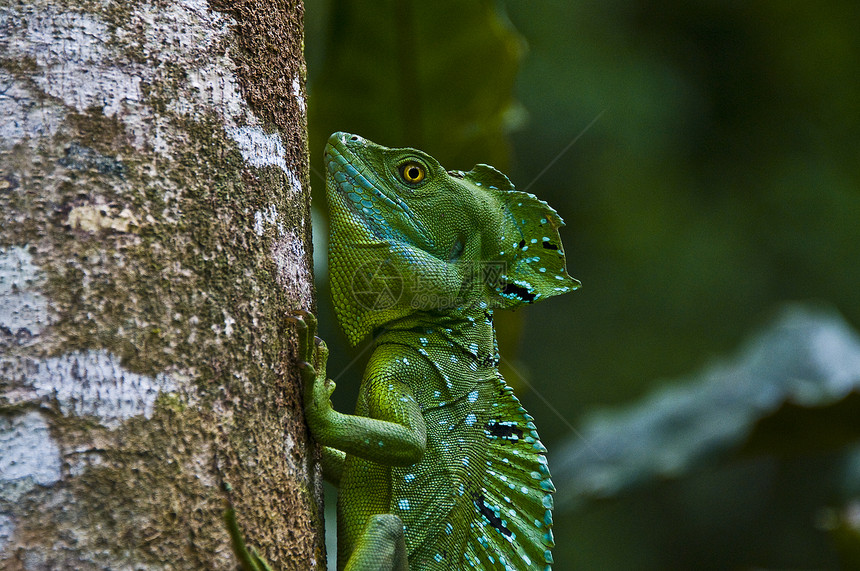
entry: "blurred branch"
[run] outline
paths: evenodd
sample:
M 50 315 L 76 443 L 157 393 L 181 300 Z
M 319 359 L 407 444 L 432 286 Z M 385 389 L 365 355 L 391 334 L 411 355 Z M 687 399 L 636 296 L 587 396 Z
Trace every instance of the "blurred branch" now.
M 860 339 L 838 314 L 795 305 L 786 308 L 773 324 L 752 338 L 735 358 L 711 367 L 684 383 L 671 383 L 624 410 L 597 412 L 586 422 L 582 432 L 585 438 L 572 441 L 552 459 L 559 506 L 570 508 L 586 498 L 609 497 L 636 485 L 659 478 L 678 477 L 735 455 L 792 454 L 830 449 L 860 440 Z M 590 449 L 600 450 L 599 457 Z

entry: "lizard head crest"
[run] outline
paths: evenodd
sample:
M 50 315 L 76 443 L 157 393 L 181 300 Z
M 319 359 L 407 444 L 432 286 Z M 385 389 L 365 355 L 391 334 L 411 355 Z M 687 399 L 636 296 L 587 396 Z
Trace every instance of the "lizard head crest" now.
M 530 194 L 516 190 L 506 176 L 489 165 L 477 165 L 469 172 L 447 171 L 428 154 L 410 148 L 392 149 L 377 145 L 353 134 L 335 132 L 328 141 L 325 154 L 327 198 L 331 215 L 330 270 L 335 309 L 342 327 L 353 344 L 378 327 L 419 312 L 448 315 L 521 305 L 577 289 L 580 284 L 566 273 L 564 253 L 558 231 L 564 222 L 550 206 Z

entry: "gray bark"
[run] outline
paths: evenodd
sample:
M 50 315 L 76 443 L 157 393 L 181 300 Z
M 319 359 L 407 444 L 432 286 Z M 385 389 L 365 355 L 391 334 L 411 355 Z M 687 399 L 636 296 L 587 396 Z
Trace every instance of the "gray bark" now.
M 6 569 L 229 569 L 237 567 L 221 517 L 226 505 L 234 505 L 244 535 L 278 569 L 324 568 L 320 473 L 303 420 L 290 331 L 282 319 L 290 309 L 313 307 L 301 2 L 210 1 L 0 0 L 0 567 Z

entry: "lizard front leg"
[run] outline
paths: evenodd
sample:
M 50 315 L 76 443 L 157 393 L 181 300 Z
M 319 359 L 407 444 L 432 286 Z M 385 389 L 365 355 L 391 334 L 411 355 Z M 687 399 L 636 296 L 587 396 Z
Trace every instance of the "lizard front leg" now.
M 426 430 L 420 408 L 414 398 L 410 387 L 397 378 L 397 374 L 380 367 L 369 367 L 362 384 L 362 393 L 370 395 L 368 416 L 342 414 L 333 409 L 330 398 L 336 386 L 325 374 L 328 351 L 323 341 L 315 337 L 316 320 L 309 312 L 298 312 L 290 318 L 298 327 L 300 368 L 304 386 L 304 403 L 306 420 L 316 440 L 322 445 L 387 466 L 408 466 L 420 461 L 426 446 Z M 330 454 L 329 460 L 337 462 L 336 455 Z
M 413 464 L 422 458 L 426 445 L 426 430 L 421 412 L 408 385 L 402 382 L 397 371 L 383 365 L 369 367 L 362 384 L 365 416 L 340 414 L 331 407 L 330 397 L 336 385 L 325 376 L 327 352 L 324 342 L 315 337 L 316 323 L 312 315 L 303 312 L 290 318 L 298 326 L 300 367 L 304 386 L 304 403 L 307 422 L 315 438 L 323 445 L 324 474 L 329 481 L 340 480 L 346 453 L 381 465 L 404 466 Z M 344 568 L 348 571 L 408 571 L 407 553 L 402 520 L 394 514 L 365 512 L 364 521 L 354 521 L 362 531 L 359 537 L 349 541 L 342 537 L 338 541 L 347 541 L 349 557 Z M 380 491 L 379 500 L 386 493 Z M 391 363 L 387 358 L 382 363 Z
M 308 425 L 315 436 L 325 430 L 328 412 L 333 412 L 329 398 L 337 385 L 326 377 L 326 368 L 328 353 L 325 343 L 316 336 L 317 323 L 314 315 L 303 310 L 298 310 L 292 315 L 288 316 L 287 321 L 296 325 L 298 329 L 298 357 L 304 388 L 304 408 Z M 322 466 L 324 479 L 338 487 L 345 457 L 344 451 L 322 445 Z

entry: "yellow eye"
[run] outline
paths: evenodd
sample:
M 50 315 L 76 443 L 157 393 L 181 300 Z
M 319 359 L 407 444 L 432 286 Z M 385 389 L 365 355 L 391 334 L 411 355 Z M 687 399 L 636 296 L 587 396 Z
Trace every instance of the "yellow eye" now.
M 402 178 L 406 183 L 414 185 L 423 181 L 426 175 L 426 169 L 422 164 L 416 161 L 408 161 L 399 167 L 399 171 Z

